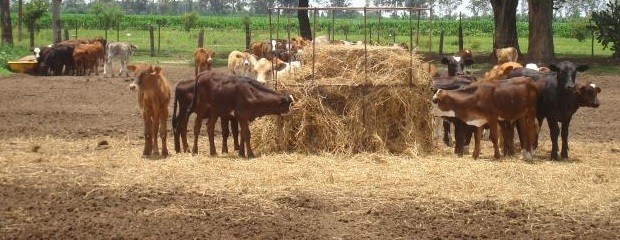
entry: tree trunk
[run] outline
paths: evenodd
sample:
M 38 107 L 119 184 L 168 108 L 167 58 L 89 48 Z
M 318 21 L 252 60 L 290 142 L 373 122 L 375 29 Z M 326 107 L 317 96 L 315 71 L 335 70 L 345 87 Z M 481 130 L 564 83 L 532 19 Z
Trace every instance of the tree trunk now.
M 311 40 L 313 39 L 312 34 L 310 23 L 308 15 L 308 10 L 298 10 L 298 18 L 300 30 L 300 34 L 304 39 Z M 299 7 L 309 7 L 309 0 L 300 0 L 298 6 Z
M 23 31 L 22 27 L 23 19 L 23 0 L 19 0 L 18 3 L 18 20 L 17 24 L 18 30 L 18 41 L 21 41 L 23 37 Z
M 53 43 L 57 43 L 61 42 L 61 28 L 60 15 L 61 1 L 63 0 L 52 0 L 52 8 L 51 6 L 52 13 L 52 17 L 53 37 Z
M 508 47 L 514 47 L 520 52 L 519 48 L 517 31 L 516 26 L 516 12 L 518 4 L 518 0 L 490 0 L 493 10 L 495 29 L 493 49 Z M 496 59 L 495 53 L 492 58 Z
M 9 45 L 13 45 L 12 28 L 10 16 L 9 0 L 2 0 L 0 6 L 0 21 L 2 25 L 2 39 L 0 43 L 3 45 L 5 44 Z
M 553 0 L 528 0 L 529 8 L 529 35 L 528 60 L 537 63 L 546 63 L 554 60 L 553 30 L 552 29 L 553 7 Z

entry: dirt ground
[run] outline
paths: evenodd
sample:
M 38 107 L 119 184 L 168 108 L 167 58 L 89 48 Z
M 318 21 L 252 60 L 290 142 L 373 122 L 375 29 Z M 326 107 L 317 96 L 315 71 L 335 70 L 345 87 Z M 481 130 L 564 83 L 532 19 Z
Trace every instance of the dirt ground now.
M 266 169 L 262 172 L 243 171 L 205 170 L 202 183 L 181 181 L 185 173 L 171 170 L 159 171 L 148 180 L 141 179 L 156 167 L 166 169 L 168 165 L 189 169 L 217 164 L 236 165 L 231 167 L 261 169 L 256 162 L 274 161 L 285 165 L 313 161 L 311 156 L 268 155 L 257 160 L 239 160 L 233 154 L 211 161 L 206 156 L 206 148 L 201 146 L 199 158 L 184 154 L 174 154 L 171 136 L 167 142 L 173 156 L 163 160 L 141 159 L 142 143 L 142 123 L 135 93 L 128 90 L 129 80 L 124 78 L 78 77 L 42 77 L 17 74 L 0 78 L 0 149 L 0 239 L 76 238 L 89 239 L 235 239 L 240 238 L 263 239 L 391 239 L 498 238 L 521 239 L 620 239 L 620 192 L 610 193 L 609 200 L 587 200 L 587 196 L 597 197 L 599 188 L 583 191 L 566 212 L 556 205 L 556 201 L 529 201 L 527 196 L 516 196 L 504 202 L 497 192 L 486 190 L 478 197 L 453 197 L 444 189 L 417 191 L 415 185 L 400 193 L 395 184 L 379 184 L 370 180 L 357 180 L 326 189 L 303 183 L 313 175 L 291 176 L 290 183 L 280 184 L 284 180 L 272 179 L 275 183 L 269 186 L 269 175 L 284 169 Z M 587 162 L 589 153 L 603 152 L 601 159 L 608 159 L 610 166 L 597 165 L 595 170 L 600 172 L 599 180 L 603 186 L 616 186 L 620 184 L 619 176 L 614 176 L 620 162 L 618 139 L 620 127 L 620 78 L 616 75 L 591 75 L 579 74 L 578 82 L 594 81 L 602 88 L 600 109 L 579 109 L 571 125 L 571 160 L 564 164 L 547 163 L 548 143 L 537 157 L 540 165 L 555 168 L 570 168 Z M 456 161 L 472 164 L 497 165 L 494 161 L 461 159 L 451 160 L 450 149 L 439 147 L 437 156 L 448 156 L 443 160 L 414 160 L 422 164 L 451 164 Z M 178 82 L 192 77 L 193 69 L 184 65 L 164 66 L 164 70 L 173 86 Z M 378 164 L 412 163 L 407 157 L 375 156 L 369 163 L 362 159 L 360 165 L 372 169 Z M 517 166 L 521 169 L 531 169 L 527 163 L 509 160 L 499 167 Z M 338 169 L 326 164 L 319 167 L 323 172 L 332 172 L 338 182 Z M 531 195 L 554 194 L 554 189 L 535 191 Z M 541 142 L 548 142 L 548 131 L 545 126 Z M 357 161 L 355 156 L 346 156 L 344 162 Z M 217 178 L 218 174 L 229 177 L 226 181 Z M 395 189 L 391 195 L 382 189 Z M 490 155 L 488 147 L 483 154 Z

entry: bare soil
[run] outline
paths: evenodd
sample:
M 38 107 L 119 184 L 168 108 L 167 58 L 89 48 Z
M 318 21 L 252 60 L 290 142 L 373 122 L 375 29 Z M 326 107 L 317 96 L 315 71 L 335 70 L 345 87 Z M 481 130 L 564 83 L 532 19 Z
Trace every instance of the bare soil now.
M 129 78 L 78 77 L 64 76 L 44 77 L 17 74 L 0 78 L 0 140 L 0 150 L 0 239 L 76 238 L 85 239 L 235 239 L 240 238 L 263 239 L 389 239 L 400 238 L 413 239 L 476 238 L 549 239 L 553 238 L 620 239 L 620 195 L 608 203 L 611 207 L 595 212 L 580 208 L 573 212 L 558 210 L 552 203 L 532 204 L 527 198 L 502 201 L 484 197 L 456 200 L 439 194 L 411 191 L 407 194 L 373 195 L 374 188 L 390 188 L 376 183 L 359 181 L 356 191 L 309 189 L 301 183 L 292 187 L 239 188 L 235 186 L 219 185 L 218 181 L 204 182 L 212 192 L 187 188 L 172 175 L 162 171 L 153 186 L 142 184 L 115 184 L 108 172 L 126 168 L 136 172 L 121 176 L 129 178 L 158 164 L 168 164 L 174 159 L 186 164 L 223 160 L 209 160 L 202 139 L 199 159 L 173 153 L 171 133 L 168 142 L 173 157 L 161 160 L 139 159 L 142 148 L 142 123 L 135 93 L 128 90 Z M 602 88 L 600 109 L 580 109 L 571 123 L 571 147 L 584 152 L 578 145 L 582 143 L 601 148 L 607 158 L 619 159 L 617 145 L 620 132 L 620 78 L 614 75 L 585 75 L 578 76 L 578 82 L 594 81 Z M 163 68 L 173 87 L 177 82 L 192 78 L 194 69 L 181 65 L 170 65 Z M 260 179 L 279 169 L 275 168 L 250 177 L 237 179 L 237 184 L 252 186 L 252 179 Z M 223 159 L 226 164 L 244 166 L 253 160 L 239 160 L 232 154 Z M 576 158 L 566 164 L 578 164 L 588 161 L 588 153 L 571 153 Z M 375 163 L 391 162 L 390 156 L 378 156 L 365 167 L 373 169 Z M 141 164 L 134 168 L 122 165 L 124 157 Z M 620 184 L 617 177 L 601 178 L 604 184 Z M 547 162 L 548 148 L 537 155 L 538 161 Z M 266 162 L 287 157 L 272 155 L 260 160 Z M 439 147 L 437 155 L 449 155 L 450 150 Z M 541 142 L 548 141 L 548 130 L 545 126 Z M 91 161 L 101 162 L 103 167 L 92 166 Z M 302 161 L 312 161 L 312 156 L 302 157 Z M 322 167 L 327 172 L 332 171 L 328 165 Z M 489 156 L 491 151 L 487 148 L 482 150 Z M 231 171 L 230 178 L 234 178 L 236 173 Z M 49 146 L 62 146 L 52 150 Z M 516 161 L 519 166 L 528 164 Z

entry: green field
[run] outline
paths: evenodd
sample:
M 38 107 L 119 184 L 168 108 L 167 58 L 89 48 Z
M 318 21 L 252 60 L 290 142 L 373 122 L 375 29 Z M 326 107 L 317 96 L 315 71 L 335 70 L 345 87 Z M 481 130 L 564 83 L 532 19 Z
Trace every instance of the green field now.
M 134 21 L 138 24 L 134 28 L 122 25 L 120 31 L 112 30 L 107 31 L 107 40 L 112 41 L 120 41 L 133 43 L 139 47 L 138 51 L 134 56 L 134 60 L 154 63 L 179 62 L 191 63 L 192 54 L 197 44 L 199 29 L 185 31 L 177 26 L 163 27 L 160 32 L 155 27 L 155 57 L 150 57 L 150 48 L 149 33 L 144 27 L 147 16 Z M 241 27 L 235 27 L 239 24 L 241 17 L 219 17 L 223 19 L 214 18 L 222 29 L 205 28 L 205 47 L 213 49 L 217 55 L 216 65 L 225 65 L 228 53 L 233 50 L 245 50 L 245 34 Z M 584 62 L 590 60 L 591 50 L 591 38 L 581 42 L 574 38 L 560 37 L 566 34 L 566 23 L 557 23 L 558 29 L 554 39 L 556 58 L 570 58 L 583 59 Z M 476 56 L 490 55 L 492 48 L 492 35 L 485 21 L 464 21 L 465 30 L 464 47 L 471 50 Z M 433 36 L 429 38 L 428 29 L 417 35 L 414 31 L 413 41 L 418 50 L 422 55 L 428 55 L 429 51 L 434 54 L 438 53 L 439 45 L 438 29 L 453 28 L 454 22 L 440 20 L 435 23 Z M 394 41 L 399 43 L 403 42 L 409 44 L 411 38 L 407 35 L 402 34 L 393 38 L 389 33 L 395 23 L 383 20 L 382 24 L 386 29 L 380 29 L 378 35 L 376 29 L 368 31 L 373 35 L 366 38 L 368 42 L 377 42 L 381 44 L 390 44 Z M 7 51 L 4 47 L 0 52 L 0 61 L 13 60 L 28 52 L 29 41 L 26 32 L 21 40 L 17 40 L 17 31 L 13 30 L 16 49 Z M 252 30 L 252 41 L 269 39 L 270 35 L 268 27 L 263 26 L 267 18 L 255 18 L 251 24 L 257 28 Z M 69 31 L 70 38 L 88 38 L 98 36 L 105 36 L 105 31 L 96 29 L 73 29 Z M 51 29 L 42 28 L 35 34 L 35 46 L 44 46 L 51 43 L 52 37 Z M 350 41 L 364 40 L 364 29 L 352 29 L 347 37 L 341 29 L 336 32 L 335 39 L 346 39 Z M 458 43 L 456 35 L 447 35 L 444 41 L 443 54 L 450 54 L 458 50 Z M 594 58 L 598 62 L 611 56 L 612 52 L 608 49 L 604 50 L 602 46 L 595 41 L 594 46 Z M 289 34 L 282 26 L 272 32 L 274 38 L 288 38 Z M 520 37 L 519 42 L 521 52 L 527 53 L 528 45 L 528 37 Z M 329 21 L 323 20 L 321 30 L 316 35 L 328 35 Z M 292 28 L 290 34 L 291 38 L 297 35 L 297 28 Z M 0 74 L 6 73 L 6 65 L 2 64 L 0 68 Z M 352 20 L 350 25 L 358 24 L 360 19 Z M 347 20 L 338 19 L 336 25 L 341 24 Z M 296 19 L 292 19 L 291 25 L 296 27 Z M 400 23 L 408 25 L 408 21 L 400 20 Z M 280 19 L 281 23 L 286 23 L 287 19 Z M 225 20 L 230 21 L 229 25 L 224 25 Z M 429 42 L 432 38 L 432 43 L 429 50 Z M 609 71 L 619 70 L 613 67 Z M 417 38 L 419 45 L 415 44 Z M 520 22 L 518 26 L 524 25 Z

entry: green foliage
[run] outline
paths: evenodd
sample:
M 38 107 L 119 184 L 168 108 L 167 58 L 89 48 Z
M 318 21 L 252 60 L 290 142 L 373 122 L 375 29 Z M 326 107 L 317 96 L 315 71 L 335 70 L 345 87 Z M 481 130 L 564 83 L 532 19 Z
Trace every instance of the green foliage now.
M 581 42 L 585 40 L 591 33 L 591 29 L 587 20 L 588 19 L 584 19 L 580 20 L 576 20 L 570 23 L 569 24 L 571 31 L 570 35 L 575 38 L 579 41 Z
M 24 47 L 12 46 L 7 46 L 4 45 L 0 46 L 0 75 L 2 75 L 9 72 L 7 62 L 10 61 L 14 61 L 20 58 L 29 54 L 28 48 Z
M 198 22 L 199 17 L 197 13 L 196 12 L 192 12 L 190 13 L 184 14 L 182 18 L 183 22 L 184 29 L 185 31 L 189 31 L 193 28 L 196 27 L 196 23 Z
M 23 16 L 24 22 L 28 27 L 29 25 L 29 29 L 34 30 L 35 25 L 36 25 L 38 20 L 48 13 L 49 5 L 48 1 L 42 0 L 34 0 L 27 3 L 24 5 Z M 50 20 L 50 25 L 47 26 L 51 26 L 51 22 Z
M 105 3 L 103 2 L 95 2 L 91 8 L 91 13 L 94 14 L 101 28 L 105 30 L 108 30 L 113 27 L 118 25 L 122 20 L 124 16 L 124 12 L 121 7 L 114 3 L 110 2 Z
M 599 30 L 599 34 L 596 39 L 606 48 L 611 45 L 610 49 L 614 52 L 613 57 L 620 60 L 620 5 L 617 1 L 613 2 L 611 1 L 606 4 L 607 8 L 598 12 L 592 12 L 592 18 L 595 23 L 597 28 Z

